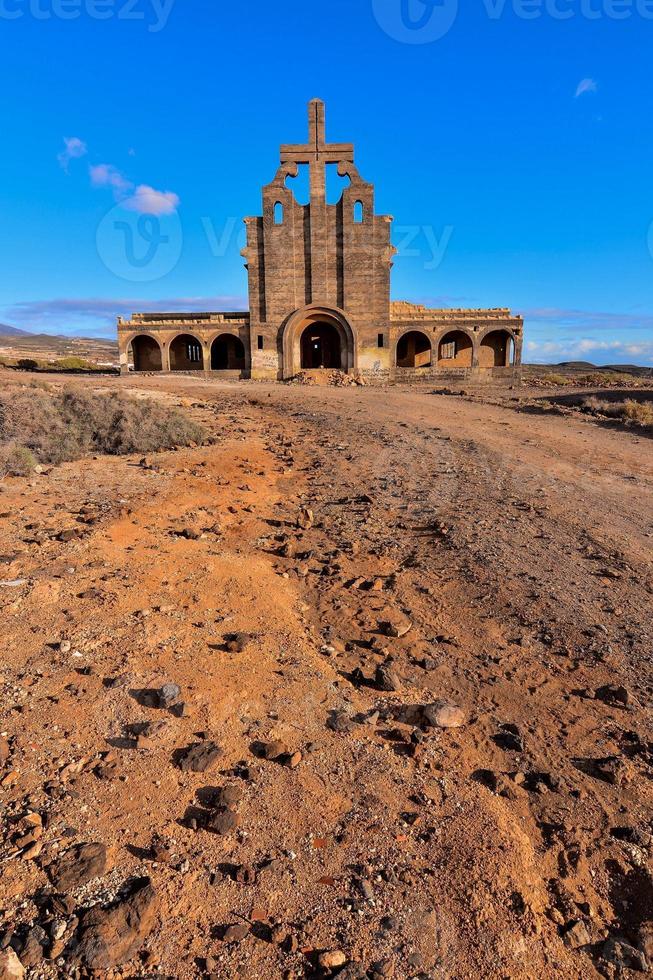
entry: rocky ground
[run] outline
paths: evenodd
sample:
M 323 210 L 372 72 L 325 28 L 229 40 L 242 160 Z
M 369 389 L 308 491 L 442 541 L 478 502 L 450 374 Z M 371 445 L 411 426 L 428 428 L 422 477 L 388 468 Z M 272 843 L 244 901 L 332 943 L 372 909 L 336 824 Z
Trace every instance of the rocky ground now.
M 0 490 L 0 601 L 2 612 L 0 779 L 4 834 L 0 858 L 0 977 L 138 977 L 543 978 L 634 977 L 653 964 L 653 738 L 651 720 L 653 457 L 647 436 L 599 427 L 590 420 L 520 412 L 510 403 L 397 389 L 228 385 L 180 377 L 104 380 L 187 407 L 208 429 L 216 444 L 138 459 L 103 457 L 57 467 L 29 479 L 6 479 Z

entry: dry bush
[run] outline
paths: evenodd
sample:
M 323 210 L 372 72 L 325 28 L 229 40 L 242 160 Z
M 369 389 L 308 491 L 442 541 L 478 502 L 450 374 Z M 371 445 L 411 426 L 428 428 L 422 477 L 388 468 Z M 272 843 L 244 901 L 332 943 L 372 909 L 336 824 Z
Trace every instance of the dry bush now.
M 653 429 L 653 402 L 641 402 L 631 399 L 613 401 L 601 399 L 594 396 L 589 396 L 579 400 L 578 405 L 585 411 L 593 414 L 615 419 L 627 420 L 647 429 Z
M 58 393 L 51 393 L 35 388 L 0 395 L 0 446 L 25 447 L 40 463 L 58 463 L 79 458 L 90 453 L 122 454 L 151 452 L 204 440 L 205 434 L 202 427 L 177 410 L 168 408 L 150 400 L 137 400 L 118 393 L 95 395 L 80 389 L 70 388 Z
M 0 445 L 0 479 L 4 478 L 6 475 L 25 476 L 32 472 L 37 464 L 37 460 L 33 454 L 28 448 L 12 443 L 5 445 Z

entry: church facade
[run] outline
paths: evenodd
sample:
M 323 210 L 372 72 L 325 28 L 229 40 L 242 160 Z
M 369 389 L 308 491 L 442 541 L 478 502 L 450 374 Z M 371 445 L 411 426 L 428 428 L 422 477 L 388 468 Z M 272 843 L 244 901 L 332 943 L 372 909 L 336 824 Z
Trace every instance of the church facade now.
M 353 144 L 326 142 L 325 103 L 314 99 L 308 106 L 308 143 L 281 145 L 279 168 L 273 181 L 263 188 L 262 216 L 246 218 L 247 243 L 243 252 L 249 280 L 249 312 L 141 313 L 117 321 L 121 371 L 196 371 L 224 376 L 270 380 L 289 379 L 303 371 L 338 370 L 359 375 L 369 383 L 434 378 L 446 379 L 511 380 L 519 377 L 523 338 L 523 320 L 506 309 L 437 309 L 391 300 L 390 281 L 395 249 L 391 243 L 391 216 L 375 214 L 374 186 L 362 179 L 355 165 Z M 339 176 L 350 180 L 337 204 L 327 204 L 327 167 L 336 168 Z M 308 205 L 298 204 L 291 185 L 303 165 L 308 165 L 310 194 Z

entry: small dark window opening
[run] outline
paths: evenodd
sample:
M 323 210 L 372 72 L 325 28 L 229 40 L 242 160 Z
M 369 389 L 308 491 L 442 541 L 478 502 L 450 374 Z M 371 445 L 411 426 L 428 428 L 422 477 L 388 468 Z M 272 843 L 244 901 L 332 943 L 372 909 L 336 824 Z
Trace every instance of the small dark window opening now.
M 263 335 L 258 335 L 258 339 L 257 344 L 258 350 L 263 350 L 264 348 L 264 340 Z
M 377 339 L 377 344 L 378 348 L 383 348 L 384 346 L 384 337 L 383 333 L 379 333 Z
M 275 225 L 279 225 L 283 224 L 284 218 L 284 208 L 282 202 L 276 202 L 274 208 L 274 221 Z
M 364 210 L 362 201 L 357 201 L 354 205 L 354 223 L 363 223 L 364 217 Z

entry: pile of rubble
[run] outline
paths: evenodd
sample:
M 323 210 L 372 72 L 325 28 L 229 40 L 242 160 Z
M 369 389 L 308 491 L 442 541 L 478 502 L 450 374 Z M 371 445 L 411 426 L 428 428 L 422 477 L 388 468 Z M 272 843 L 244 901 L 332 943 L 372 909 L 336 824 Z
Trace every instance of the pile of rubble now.
M 310 386 L 334 386 L 338 387 L 353 386 L 361 386 L 365 385 L 365 381 L 361 375 L 357 373 L 349 374 L 340 370 L 321 370 L 304 370 L 290 379 L 288 383 L 297 385 Z

